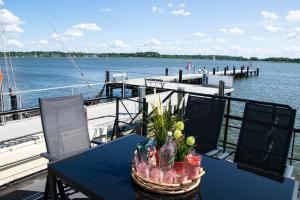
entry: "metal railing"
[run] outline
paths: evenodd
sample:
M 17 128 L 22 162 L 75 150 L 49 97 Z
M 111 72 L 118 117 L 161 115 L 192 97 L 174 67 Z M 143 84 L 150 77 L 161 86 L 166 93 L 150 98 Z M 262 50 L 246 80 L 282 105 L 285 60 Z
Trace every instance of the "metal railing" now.
M 241 122 L 243 118 L 242 117 L 237 115 L 231 114 L 231 110 L 232 102 L 246 103 L 247 102 L 257 103 L 267 105 L 274 106 L 278 106 L 290 109 L 294 109 L 288 105 L 276 103 L 260 101 L 240 98 L 232 97 L 231 97 L 229 93 L 228 96 L 220 96 L 208 94 L 204 94 L 191 92 L 187 92 L 180 90 L 169 90 L 170 94 L 161 101 L 164 103 L 171 98 L 173 94 L 180 94 L 180 93 L 184 95 L 186 94 L 198 96 L 208 97 L 212 97 L 221 99 L 225 99 L 227 102 L 226 110 L 224 115 L 224 119 L 225 121 L 223 125 L 224 129 L 223 134 L 223 138 L 219 138 L 219 144 L 223 149 L 224 152 L 229 149 L 231 149 L 235 150 L 237 146 L 237 143 L 232 142 L 228 140 L 229 134 L 234 134 L 229 130 L 230 128 L 235 129 L 241 129 L 241 127 L 230 123 L 232 120 Z M 295 139 L 300 132 L 300 128 L 294 128 L 293 130 L 293 134 L 290 149 L 289 155 L 288 157 L 290 164 L 293 164 L 293 161 L 300 161 L 300 157 L 295 157 Z M 152 112 L 145 116 L 143 117 L 151 118 Z M 147 132 L 142 134 L 147 135 Z M 146 122 L 148 121 L 146 120 L 142 120 Z

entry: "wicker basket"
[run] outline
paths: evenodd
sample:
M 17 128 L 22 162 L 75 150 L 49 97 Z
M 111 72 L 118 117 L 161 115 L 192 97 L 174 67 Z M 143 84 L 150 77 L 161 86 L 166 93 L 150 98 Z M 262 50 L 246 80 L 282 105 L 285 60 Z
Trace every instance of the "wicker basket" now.
M 181 184 L 166 184 L 159 182 L 154 182 L 139 175 L 133 167 L 132 170 L 132 177 L 135 183 L 147 190 L 155 193 L 164 194 L 174 195 L 186 193 L 190 191 L 191 191 L 199 186 L 201 179 L 201 178 L 205 173 L 205 171 L 201 168 L 199 168 L 200 173 L 199 174 L 195 179 L 186 181 Z

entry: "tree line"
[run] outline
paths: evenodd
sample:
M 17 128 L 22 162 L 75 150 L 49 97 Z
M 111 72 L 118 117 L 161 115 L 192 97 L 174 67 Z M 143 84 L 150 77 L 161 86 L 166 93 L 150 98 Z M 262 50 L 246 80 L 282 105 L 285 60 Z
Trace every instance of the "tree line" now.
M 247 61 L 258 61 L 279 62 L 300 63 L 300 58 L 275 57 L 263 58 L 259 58 L 255 57 L 247 58 L 240 56 L 215 55 L 187 55 L 161 54 L 157 52 L 147 52 L 125 53 L 95 53 L 73 52 L 66 52 L 68 53 L 57 51 L 40 51 L 20 52 L 13 51 L 9 52 L 11 57 L 67 57 L 89 57 L 87 58 L 96 57 L 94 58 L 101 57 L 132 57 L 165 58 L 171 58 L 194 59 L 207 59 L 224 60 Z M 0 57 L 4 57 L 4 52 L 0 52 Z M 7 53 L 6 51 L 6 55 L 8 55 Z

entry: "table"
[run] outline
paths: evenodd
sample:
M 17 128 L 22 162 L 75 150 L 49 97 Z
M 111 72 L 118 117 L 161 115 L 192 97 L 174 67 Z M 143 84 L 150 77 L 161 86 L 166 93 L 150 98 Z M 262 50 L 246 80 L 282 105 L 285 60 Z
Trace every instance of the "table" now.
M 280 182 L 237 168 L 236 164 L 226 161 L 203 156 L 202 165 L 206 172 L 201 181 L 200 187 L 188 194 L 181 196 L 174 197 L 157 195 L 146 191 L 134 184 L 131 178 L 131 163 L 134 151 L 138 142 L 145 140 L 144 137 L 133 134 L 113 141 L 72 157 L 49 164 L 48 169 L 50 194 L 52 199 L 56 199 L 55 190 L 55 179 L 60 178 L 66 183 L 92 199 L 183 199 L 228 200 L 248 200 L 270 199 L 279 200 L 287 200 L 296 199 L 298 186 L 298 182 L 294 180 L 285 178 Z

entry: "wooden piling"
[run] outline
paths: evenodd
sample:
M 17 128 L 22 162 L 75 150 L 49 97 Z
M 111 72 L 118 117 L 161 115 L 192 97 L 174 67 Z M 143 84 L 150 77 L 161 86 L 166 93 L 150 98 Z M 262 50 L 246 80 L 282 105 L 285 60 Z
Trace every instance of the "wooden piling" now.
M 246 75 L 248 78 L 249 74 L 249 66 L 247 66 L 247 70 Z
M 168 68 L 165 68 L 165 76 L 168 76 L 169 75 L 169 71 Z
M 217 69 L 213 68 L 213 75 L 215 75 L 216 70 Z
M 233 66 L 233 74 L 235 77 L 235 66 Z
M 106 97 L 110 96 L 109 95 L 109 91 L 110 92 L 108 84 L 110 80 L 110 74 L 108 70 L 106 70 L 105 73 L 105 82 L 106 86 L 105 89 L 106 93 Z
M 179 77 L 178 82 L 181 83 L 182 83 L 182 75 L 183 71 L 181 70 L 179 70 Z
M 227 67 L 225 67 L 224 70 L 224 75 L 226 75 L 227 69 Z
M 225 85 L 224 81 L 220 80 L 219 82 L 219 86 L 218 95 L 220 96 L 224 96 Z
M 259 68 L 257 68 L 256 70 L 256 74 L 258 77 L 259 73 Z
M 11 94 L 13 95 L 10 95 L 11 106 L 11 110 L 18 110 L 18 106 L 17 97 L 15 94 Z M 12 116 L 13 120 L 17 120 L 19 119 L 19 115 L 17 114 L 13 114 Z

